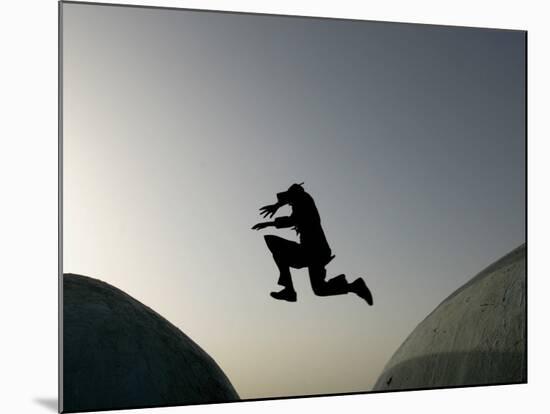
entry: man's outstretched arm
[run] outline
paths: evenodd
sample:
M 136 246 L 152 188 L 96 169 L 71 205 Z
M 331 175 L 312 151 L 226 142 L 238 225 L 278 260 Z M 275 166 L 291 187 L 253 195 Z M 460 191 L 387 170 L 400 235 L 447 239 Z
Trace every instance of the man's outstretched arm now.
M 279 217 L 272 221 L 268 222 L 264 222 L 258 223 L 251 228 L 254 230 L 260 230 L 264 228 L 270 227 L 283 228 L 292 227 L 295 225 L 293 220 L 292 217 L 288 217 L 284 216 L 286 217 Z
M 262 222 L 254 225 L 251 229 L 254 230 L 260 230 L 269 227 L 274 226 L 274 222 Z
M 275 227 L 278 228 L 286 228 L 295 226 L 295 222 L 292 216 L 284 216 L 282 217 L 277 217 L 273 222 Z

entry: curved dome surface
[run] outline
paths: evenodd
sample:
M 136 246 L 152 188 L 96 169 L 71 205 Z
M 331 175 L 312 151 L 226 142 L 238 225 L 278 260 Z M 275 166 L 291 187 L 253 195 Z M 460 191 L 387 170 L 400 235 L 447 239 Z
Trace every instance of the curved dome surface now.
M 115 287 L 93 278 L 72 274 L 64 274 L 63 281 L 63 384 L 62 410 L 67 411 L 76 411 L 177 405 L 233 401 L 238 400 L 239 396 L 226 376 L 213 359 L 193 341 L 160 315 Z
M 523 244 L 488 267 L 448 297 L 416 327 L 388 362 L 374 387 L 375 391 L 489 384 L 520 383 L 526 380 L 526 248 Z

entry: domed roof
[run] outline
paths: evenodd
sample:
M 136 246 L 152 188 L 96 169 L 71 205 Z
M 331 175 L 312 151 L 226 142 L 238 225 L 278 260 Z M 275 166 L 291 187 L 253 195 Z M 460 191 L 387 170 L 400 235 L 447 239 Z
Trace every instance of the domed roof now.
M 526 381 L 526 246 L 522 245 L 488 267 L 448 297 L 416 327 L 388 362 L 374 387 L 375 391 L 489 384 L 517 383 Z
M 75 411 L 162 406 L 220 402 L 239 400 L 239 396 L 226 376 L 213 359 L 193 341 L 160 315 L 115 287 L 101 281 L 80 275 L 65 274 L 63 278 L 63 338 L 62 365 L 63 379 L 62 410 Z

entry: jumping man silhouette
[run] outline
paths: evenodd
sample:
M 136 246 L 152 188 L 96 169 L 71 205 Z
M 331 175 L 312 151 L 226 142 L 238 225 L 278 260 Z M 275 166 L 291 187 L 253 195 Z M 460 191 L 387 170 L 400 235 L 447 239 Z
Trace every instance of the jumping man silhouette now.
M 272 298 L 293 302 L 297 300 L 290 272 L 290 267 L 298 269 L 307 267 L 313 292 L 319 296 L 327 296 L 354 293 L 366 301 L 369 305 L 373 304 L 372 294 L 363 279 L 359 278 L 350 283 L 346 279 L 345 275 L 341 274 L 326 281 L 326 265 L 334 258 L 323 231 L 319 214 L 313 199 L 304 189 L 302 184 L 292 184 L 288 190 L 277 194 L 277 203 L 260 207 L 260 214 L 265 218 L 272 218 L 281 206 L 291 205 L 292 211 L 290 216 L 276 218 L 272 221 L 258 223 L 251 228 L 255 230 L 260 230 L 268 227 L 285 228 L 292 227 L 299 236 L 299 243 L 273 235 L 265 235 L 264 238 L 278 268 L 280 273 L 278 284 L 284 287 L 280 292 L 271 292 Z

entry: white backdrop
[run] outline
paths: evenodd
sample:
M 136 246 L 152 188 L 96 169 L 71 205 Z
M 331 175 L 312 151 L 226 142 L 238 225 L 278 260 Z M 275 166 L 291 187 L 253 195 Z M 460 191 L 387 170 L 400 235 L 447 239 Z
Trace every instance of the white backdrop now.
M 2 254 L 0 266 L 3 285 L 1 291 L 1 329 L 0 375 L 2 390 L 1 410 L 7 412 L 43 413 L 54 412 L 57 394 L 57 2 L 53 0 L 6 1 L 2 6 L 0 26 L 2 51 L 1 101 L 2 105 L 0 177 L 3 190 L 0 227 Z M 119 1 L 126 3 L 270 13 L 519 29 L 528 29 L 529 129 L 529 228 L 528 294 L 529 312 L 529 384 L 525 385 L 303 399 L 141 410 L 142 413 L 239 413 L 292 411 L 349 412 L 396 412 L 408 410 L 421 410 L 426 413 L 456 413 L 489 411 L 511 413 L 526 409 L 530 412 L 541 412 L 547 404 L 543 398 L 548 385 L 548 313 L 545 297 L 549 286 L 544 264 L 547 243 L 549 202 L 547 178 L 548 137 L 549 47 L 549 15 L 541 1 L 469 0 L 452 1 L 408 0 L 388 0 L 375 2 L 339 1 L 274 0 L 126 1 Z

